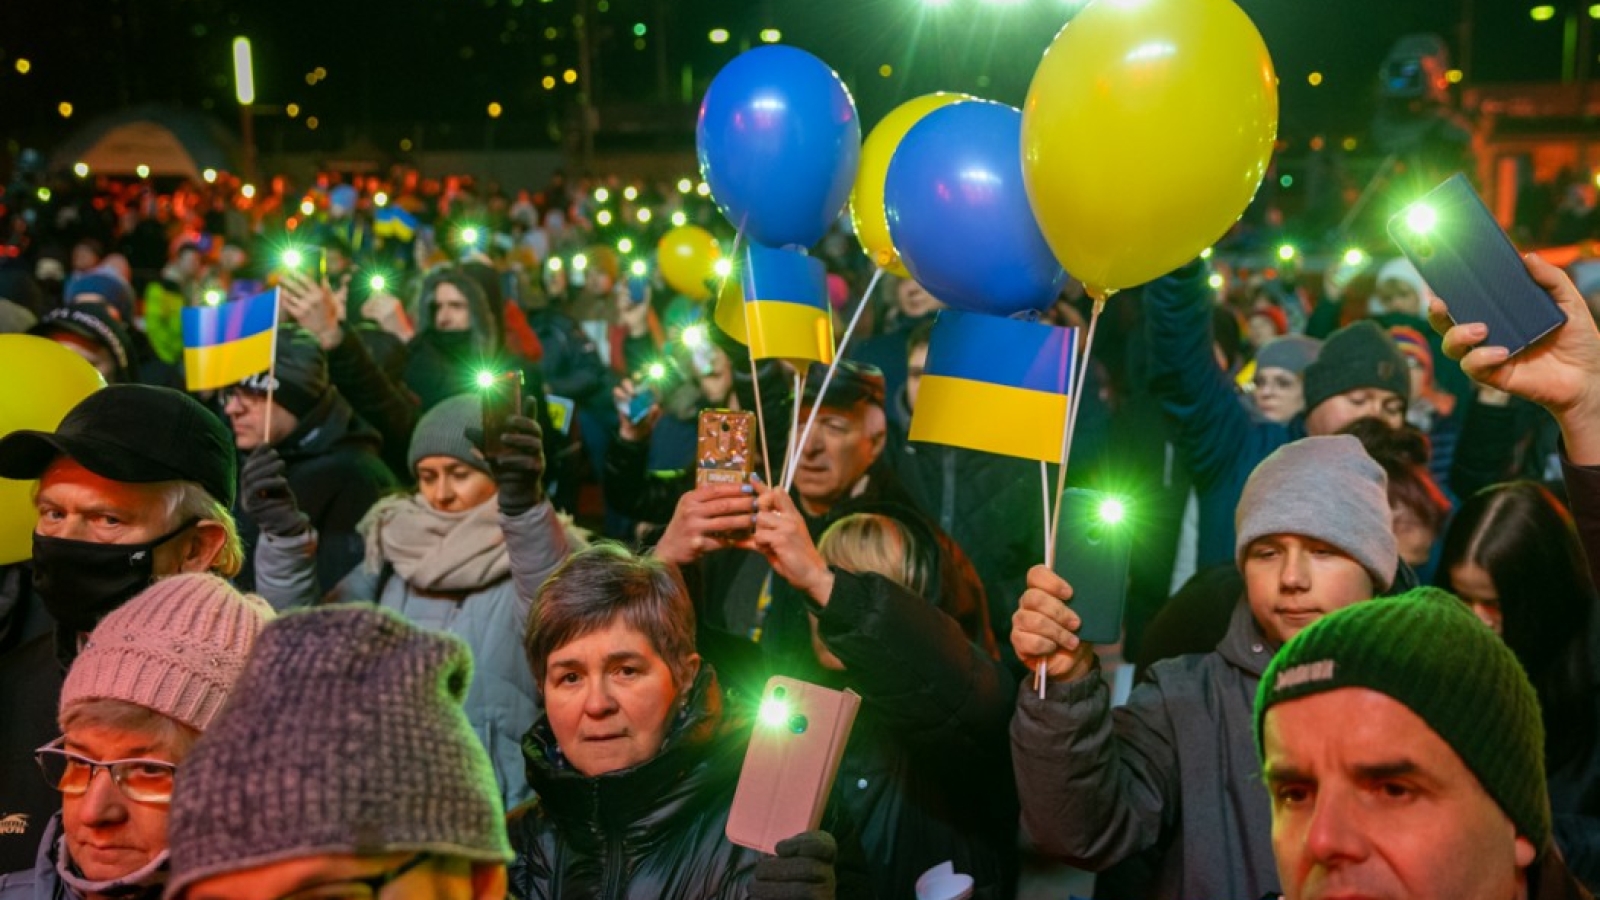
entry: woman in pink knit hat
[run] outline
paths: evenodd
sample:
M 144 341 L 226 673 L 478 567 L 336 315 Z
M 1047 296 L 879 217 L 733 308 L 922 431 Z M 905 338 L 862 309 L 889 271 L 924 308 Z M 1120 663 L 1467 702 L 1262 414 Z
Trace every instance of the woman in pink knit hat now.
M 175 769 L 224 704 L 259 632 L 274 614 L 262 598 L 241 594 L 222 579 L 205 573 L 164 578 L 103 619 L 90 635 L 68 673 L 60 696 L 59 723 L 64 734 L 35 753 L 43 776 L 62 796 L 62 809 L 47 826 L 33 869 L 0 876 L 0 900 L 48 898 L 143 900 L 160 896 L 167 872 L 167 819 Z

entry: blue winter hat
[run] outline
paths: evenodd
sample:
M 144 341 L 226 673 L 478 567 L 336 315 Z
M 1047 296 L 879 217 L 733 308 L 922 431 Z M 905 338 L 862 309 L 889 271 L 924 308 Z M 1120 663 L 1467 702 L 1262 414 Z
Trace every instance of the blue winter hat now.
M 118 275 L 102 269 L 97 269 L 74 276 L 64 287 L 64 299 L 66 303 L 93 302 L 90 298 L 79 299 L 86 294 L 95 295 L 116 311 L 118 317 L 125 326 L 132 327 L 135 315 L 135 301 L 132 287 Z

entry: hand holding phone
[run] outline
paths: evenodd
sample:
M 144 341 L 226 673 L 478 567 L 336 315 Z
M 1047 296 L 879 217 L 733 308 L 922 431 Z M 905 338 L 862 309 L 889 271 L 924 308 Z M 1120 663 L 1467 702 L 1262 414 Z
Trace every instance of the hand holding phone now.
M 850 690 L 839 692 L 779 675 L 768 680 L 724 831 L 732 843 L 773 854 L 780 841 L 818 828 L 862 699 Z
M 1565 323 L 1566 316 L 1546 292 L 1532 278 L 1514 246 L 1462 174 L 1457 174 L 1389 220 L 1387 231 L 1434 292 L 1448 305 L 1450 317 L 1459 323 L 1481 323 L 1487 326 L 1486 346 L 1505 348 L 1512 357 Z

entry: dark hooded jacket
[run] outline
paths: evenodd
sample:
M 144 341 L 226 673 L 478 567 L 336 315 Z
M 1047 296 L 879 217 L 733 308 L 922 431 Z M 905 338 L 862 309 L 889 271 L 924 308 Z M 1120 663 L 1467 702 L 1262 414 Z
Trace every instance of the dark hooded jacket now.
M 583 776 L 565 761 L 546 717 L 541 717 L 524 740 L 528 779 L 538 797 L 510 813 L 508 827 L 515 858 L 509 869 L 509 894 L 521 900 L 566 900 L 572 898 L 651 900 L 745 897 L 760 853 L 731 843 L 724 834 L 751 729 L 742 717 L 725 714 L 714 671 L 703 665 L 687 700 L 657 754 L 645 763 L 596 777 Z M 870 896 L 870 890 L 858 866 L 859 850 L 850 831 L 825 817 L 823 826 L 840 842 L 840 859 L 836 866 L 839 898 Z
M 378 499 L 400 486 L 380 455 L 381 440 L 377 432 L 356 416 L 337 389 L 330 389 L 289 435 L 275 446 L 285 464 L 290 487 L 318 536 L 317 563 L 320 590 L 326 592 L 364 559 L 364 542 L 356 530 L 357 523 Z M 255 590 L 254 549 L 259 537 L 259 527 L 242 507 L 234 512 L 245 549 L 245 565 L 234 581 L 243 590 Z
M 61 808 L 61 796 L 47 785 L 34 762 L 33 751 L 58 736 L 57 707 L 65 672 L 56 652 L 55 624 L 32 586 L 31 568 L 24 563 L 0 567 L 0 711 L 0 836 L 0 873 L 31 868 L 50 817 Z

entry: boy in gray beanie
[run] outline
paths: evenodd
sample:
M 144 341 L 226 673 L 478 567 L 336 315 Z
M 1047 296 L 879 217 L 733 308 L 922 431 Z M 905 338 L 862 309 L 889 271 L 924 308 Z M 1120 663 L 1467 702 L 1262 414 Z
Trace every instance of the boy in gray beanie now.
M 1398 562 L 1383 471 L 1352 436 L 1309 437 L 1282 446 L 1253 471 L 1236 510 L 1236 558 L 1245 580 L 1245 596 L 1234 610 L 1226 635 L 1213 652 L 1164 660 L 1153 665 L 1124 706 L 1114 710 L 1092 646 L 1079 641 L 1072 587 L 1047 567 L 1034 567 L 1013 620 L 1012 645 L 1029 668 L 1045 665 L 1049 682 L 1043 699 L 1025 684 L 1011 725 L 1012 751 L 1025 829 L 1037 847 L 1093 872 L 1152 849 L 1160 856 L 1159 870 L 1146 895 L 1154 898 L 1257 897 L 1279 890 L 1272 850 L 1269 799 L 1261 784 L 1252 731 L 1252 702 L 1259 679 L 1279 645 L 1325 614 L 1368 599 L 1391 584 Z
M 168 816 L 176 771 L 227 700 L 255 640 L 274 613 L 262 598 L 241 594 L 222 579 L 210 574 L 185 574 L 162 579 L 105 617 L 93 630 L 66 676 L 60 699 L 59 720 L 63 735 L 35 752 L 44 780 L 62 794 L 62 808 L 47 825 L 34 868 L 0 877 L 0 899 L 21 900 L 40 898 L 158 898 L 168 875 Z
M 506 894 L 505 864 L 512 858 L 500 798 L 488 756 L 469 725 L 462 704 L 472 673 L 472 655 L 460 638 L 416 627 L 389 610 L 363 605 L 336 605 L 286 614 L 263 633 L 232 702 L 182 770 L 171 816 L 172 873 L 165 895 L 168 900 L 266 900 L 317 888 L 315 896 L 348 897 L 364 883 L 376 897 L 386 884 L 404 881 L 406 897 L 464 897 L 499 900 Z

